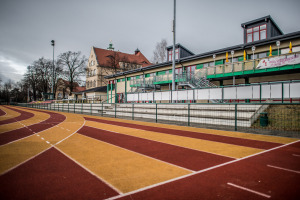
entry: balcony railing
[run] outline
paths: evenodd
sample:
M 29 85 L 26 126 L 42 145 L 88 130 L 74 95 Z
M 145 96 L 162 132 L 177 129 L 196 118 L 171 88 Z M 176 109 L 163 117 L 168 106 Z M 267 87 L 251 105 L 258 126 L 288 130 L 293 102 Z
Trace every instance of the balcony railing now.
M 261 69 L 256 69 L 261 60 L 269 58 L 269 59 L 279 57 L 277 56 L 270 57 L 266 57 L 257 59 L 231 63 L 221 64 L 221 65 L 205 67 L 201 69 L 196 69 L 194 73 L 190 73 L 184 72 L 181 74 L 176 74 L 175 82 L 188 82 L 197 85 L 197 82 L 202 81 L 201 77 L 209 78 L 229 76 L 234 76 L 244 74 L 248 74 L 255 73 L 261 71 Z M 134 80 L 130 82 L 131 87 L 137 87 L 146 85 L 150 85 L 168 83 L 172 82 L 172 74 L 165 74 L 167 75 L 162 75 L 151 77 Z M 299 56 L 300 53 L 291 54 L 281 55 L 279 56 Z M 272 67 L 273 71 L 277 67 Z M 263 70 L 266 71 L 266 69 Z

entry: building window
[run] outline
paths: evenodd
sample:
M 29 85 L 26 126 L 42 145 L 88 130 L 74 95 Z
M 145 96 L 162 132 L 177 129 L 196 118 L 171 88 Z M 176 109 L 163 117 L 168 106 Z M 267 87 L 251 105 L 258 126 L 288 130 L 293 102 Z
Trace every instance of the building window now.
M 96 81 L 94 79 L 94 85 L 92 86 L 96 87 Z
M 89 82 L 86 82 L 86 87 L 89 88 Z
M 262 58 L 267 57 L 267 52 L 263 52 L 265 53 L 259 53 L 259 58 Z
M 178 68 L 176 69 L 175 70 L 175 74 L 182 74 L 182 68 Z
M 173 57 L 172 58 L 173 54 L 173 51 L 171 50 L 169 51 L 168 52 L 168 61 L 172 61 Z M 179 49 L 177 49 L 179 48 L 175 49 L 175 60 L 179 58 Z
M 256 41 L 266 39 L 267 35 L 267 28 L 266 24 L 258 26 L 251 28 L 247 29 L 247 43 Z
M 168 51 L 168 60 L 171 61 L 172 61 L 172 51 L 170 51 L 172 50 Z
M 96 69 L 94 69 L 94 77 L 96 74 Z
M 179 48 L 175 49 L 175 59 L 178 59 L 179 57 L 179 49 L 177 49 Z

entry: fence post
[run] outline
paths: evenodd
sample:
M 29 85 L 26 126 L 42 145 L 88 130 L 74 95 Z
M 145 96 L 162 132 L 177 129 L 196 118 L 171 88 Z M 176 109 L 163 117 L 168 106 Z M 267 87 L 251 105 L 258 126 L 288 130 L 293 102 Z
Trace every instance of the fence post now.
M 116 117 L 116 108 L 117 110 L 116 106 L 116 102 L 115 105 L 115 119 Z
M 284 103 L 284 83 L 282 81 L 282 103 Z
M 190 126 L 190 104 L 188 104 L 188 126 Z
M 134 104 L 132 104 L 132 120 L 134 120 Z
M 235 105 L 235 131 L 237 131 L 237 102 Z
M 260 102 L 261 104 L 262 94 L 262 86 L 260 82 Z
M 158 119 L 157 116 L 157 102 L 156 104 L 156 124 Z
M 90 111 L 91 116 L 92 114 L 92 104 L 91 102 Z
M 75 112 L 75 101 L 74 103 L 74 114 Z
M 81 114 L 83 114 L 83 103 L 82 101 L 81 108 Z
M 104 113 L 103 107 L 104 109 L 103 104 L 102 102 L 102 113 L 101 111 L 103 117 L 103 111 Z
M 68 104 L 68 114 L 69 112 L 69 102 Z

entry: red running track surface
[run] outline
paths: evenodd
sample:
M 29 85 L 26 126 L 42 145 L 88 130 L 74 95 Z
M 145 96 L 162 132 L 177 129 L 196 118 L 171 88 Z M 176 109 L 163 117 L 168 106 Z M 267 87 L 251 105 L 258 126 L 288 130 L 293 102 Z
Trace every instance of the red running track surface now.
M 2 125 L 12 123 L 19 121 L 25 120 L 30 118 L 34 116 L 34 114 L 32 113 L 20 110 L 14 109 L 10 107 L 7 108 L 10 109 L 20 113 L 21 114 L 17 117 L 13 117 L 15 118 L 8 119 L 1 121 L 0 120 L 0 125 Z
M 63 115 L 58 113 L 49 112 L 45 111 L 37 111 L 39 112 L 43 112 L 48 114 L 51 116 L 48 119 L 39 123 L 28 126 L 18 129 L 6 132 L 0 134 L 0 145 L 3 145 L 14 141 L 22 138 L 27 137 L 31 135 L 42 131 L 50 128 L 64 121 L 67 118 Z
M 134 124 L 122 122 L 105 120 L 103 119 L 97 119 L 93 118 L 85 117 L 86 120 L 92 121 L 109 124 L 114 125 L 121 126 L 138 129 L 150 131 L 175 135 L 200 139 L 207 140 L 224 143 L 243 146 L 248 147 L 263 149 L 268 149 L 276 147 L 282 145 L 276 143 L 246 139 L 232 137 L 202 133 L 189 131 L 179 130 L 170 129 L 157 127 L 153 127 L 144 125 Z
M 149 140 L 121 134 L 111 132 L 90 127 L 85 126 L 77 132 L 79 133 L 120 147 L 146 155 L 160 160 L 192 170 L 199 170 L 203 169 L 226 162 L 233 160 L 234 159 L 222 156 L 199 151 L 176 146 L 159 142 Z
M 300 155 L 300 142 L 292 144 L 269 152 L 267 152 L 229 164 L 184 178 L 179 180 L 168 183 L 116 199 L 121 200 L 144 200 L 169 199 L 167 200 L 184 199 L 194 200 L 203 199 L 232 199 L 236 200 L 247 199 L 253 200 L 262 199 L 269 199 L 265 197 L 230 185 L 227 183 L 232 183 L 236 185 L 268 195 L 273 199 L 283 200 L 294 200 L 299 199 L 300 193 L 300 158 L 293 155 Z M 267 167 L 270 165 L 297 171 L 298 173 Z
M 30 199 L 66 199 L 75 200 L 100 199 L 105 199 L 119 194 L 99 179 L 89 173 L 81 167 L 53 147 L 38 156 L 18 167 L 1 176 L 0 177 L 0 199 L 7 200 Z

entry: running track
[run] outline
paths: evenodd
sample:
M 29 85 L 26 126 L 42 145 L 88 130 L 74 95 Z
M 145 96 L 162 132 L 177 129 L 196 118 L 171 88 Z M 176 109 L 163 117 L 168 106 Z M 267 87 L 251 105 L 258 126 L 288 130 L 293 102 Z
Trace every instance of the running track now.
M 300 195 L 300 143 L 297 139 L 259 135 L 168 125 L 83 115 L 7 106 L 0 106 L 0 180 L 0 199 L 130 199 L 298 199 Z M 43 121 L 38 121 L 28 126 L 5 132 L 1 128 L 16 122 L 22 123 L 33 118 L 39 112 L 49 117 Z

